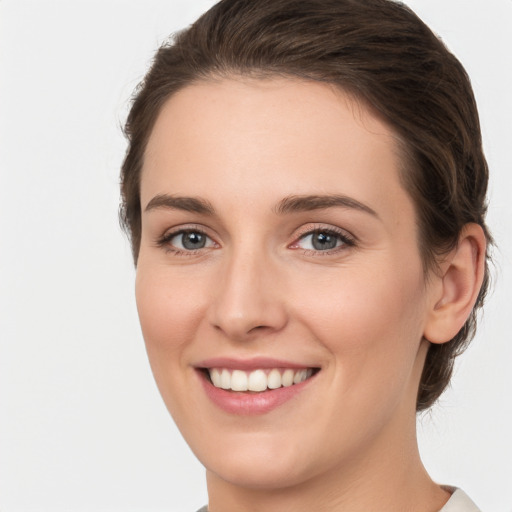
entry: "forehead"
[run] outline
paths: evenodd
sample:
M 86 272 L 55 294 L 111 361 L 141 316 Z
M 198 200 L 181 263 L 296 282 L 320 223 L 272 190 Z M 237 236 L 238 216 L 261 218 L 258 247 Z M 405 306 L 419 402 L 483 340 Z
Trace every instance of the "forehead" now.
M 386 208 L 407 196 L 400 184 L 399 173 L 400 161 L 397 138 L 392 129 L 361 103 L 337 88 L 326 84 L 277 78 L 263 80 L 233 79 L 200 82 L 182 89 L 166 102 L 156 122 L 147 147 L 141 185 L 142 205 L 147 204 L 153 195 L 160 193 L 199 195 L 215 200 L 233 199 L 233 194 L 250 202 L 257 196 L 269 199 L 274 191 L 276 196 L 317 193 L 344 193 Z

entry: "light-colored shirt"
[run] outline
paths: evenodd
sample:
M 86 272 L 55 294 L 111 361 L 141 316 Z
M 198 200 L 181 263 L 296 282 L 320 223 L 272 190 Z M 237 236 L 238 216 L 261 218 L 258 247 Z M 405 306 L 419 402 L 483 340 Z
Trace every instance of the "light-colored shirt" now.
M 467 495 L 465 492 L 460 489 L 455 488 L 451 487 L 443 487 L 450 492 L 452 492 L 452 496 L 441 510 L 440 512 L 481 512 L 480 510 Z
M 469 497 L 460 489 L 455 488 L 451 487 L 444 487 L 447 491 L 453 493 L 451 497 L 441 510 L 438 512 L 481 512 Z M 207 505 L 196 512 L 208 512 Z

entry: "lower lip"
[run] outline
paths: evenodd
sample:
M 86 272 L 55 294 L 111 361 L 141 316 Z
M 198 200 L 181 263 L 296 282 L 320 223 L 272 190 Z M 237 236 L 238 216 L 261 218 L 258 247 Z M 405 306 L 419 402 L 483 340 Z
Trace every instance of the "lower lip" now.
M 300 383 L 291 386 L 260 392 L 234 392 L 215 387 L 202 372 L 198 372 L 200 375 L 200 379 L 207 395 L 213 403 L 226 412 L 237 415 L 259 415 L 267 413 L 275 409 L 281 405 L 297 396 L 314 379 L 315 375 Z

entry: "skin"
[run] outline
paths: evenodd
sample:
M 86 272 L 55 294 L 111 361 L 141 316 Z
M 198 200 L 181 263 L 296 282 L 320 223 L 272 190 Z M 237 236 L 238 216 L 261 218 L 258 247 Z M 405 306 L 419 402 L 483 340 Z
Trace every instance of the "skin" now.
M 481 281 L 484 240 L 478 226 L 468 225 L 457 248 L 441 262 L 440 271 L 425 278 L 418 248 L 414 206 L 399 180 L 400 159 L 393 130 L 352 98 L 328 85 L 283 79 L 254 80 L 234 78 L 203 82 L 185 88 L 166 101 L 148 143 L 141 182 L 142 238 L 136 278 L 137 304 L 149 359 L 163 399 L 189 445 L 207 469 L 210 512 L 251 511 L 439 511 L 450 496 L 431 480 L 421 464 L 416 443 L 415 408 L 417 389 L 429 342 L 447 342 L 462 326 L 474 303 Z M 250 358 L 258 356 L 273 357 L 321 370 L 298 396 L 264 415 L 248 416 L 229 414 L 212 403 L 203 390 L 196 368 L 199 362 L 212 357 Z M 277 212 L 277 206 L 286 198 L 309 195 L 322 196 L 337 194 L 356 200 L 372 211 L 344 206 Z M 209 203 L 214 214 L 161 205 L 145 210 L 152 199 L 162 194 L 198 198 Z M 330 251 L 315 250 L 307 233 L 315 229 L 334 230 L 351 239 Z M 163 235 L 199 227 L 208 237 L 206 247 L 195 251 L 180 249 L 181 235 L 159 243 Z

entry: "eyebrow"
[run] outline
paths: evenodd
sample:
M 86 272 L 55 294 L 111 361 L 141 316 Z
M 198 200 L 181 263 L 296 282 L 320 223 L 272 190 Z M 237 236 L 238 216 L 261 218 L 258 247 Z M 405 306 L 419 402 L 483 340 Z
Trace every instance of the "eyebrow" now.
M 156 209 L 168 209 L 179 210 L 207 215 L 214 215 L 215 211 L 211 203 L 203 199 L 191 197 L 174 196 L 166 194 L 159 194 L 152 198 L 147 205 L 144 211 L 147 212 Z
M 347 196 L 334 194 L 326 195 L 297 195 L 289 196 L 281 200 L 272 210 L 279 215 L 284 215 L 289 213 L 302 212 L 338 207 L 358 210 L 379 218 L 378 214 L 370 207 L 354 199 Z M 165 194 L 159 194 L 152 198 L 147 205 L 144 211 L 147 212 L 156 209 L 168 209 L 179 210 L 211 216 L 215 215 L 215 210 L 210 202 L 201 198 L 177 196 Z
M 330 208 L 335 207 L 339 207 L 358 210 L 369 214 L 379 219 L 377 212 L 368 206 L 354 199 L 347 196 L 334 194 L 330 195 L 299 195 L 287 197 L 280 201 L 274 210 L 279 214 L 285 214 L 295 212 L 302 212 Z

